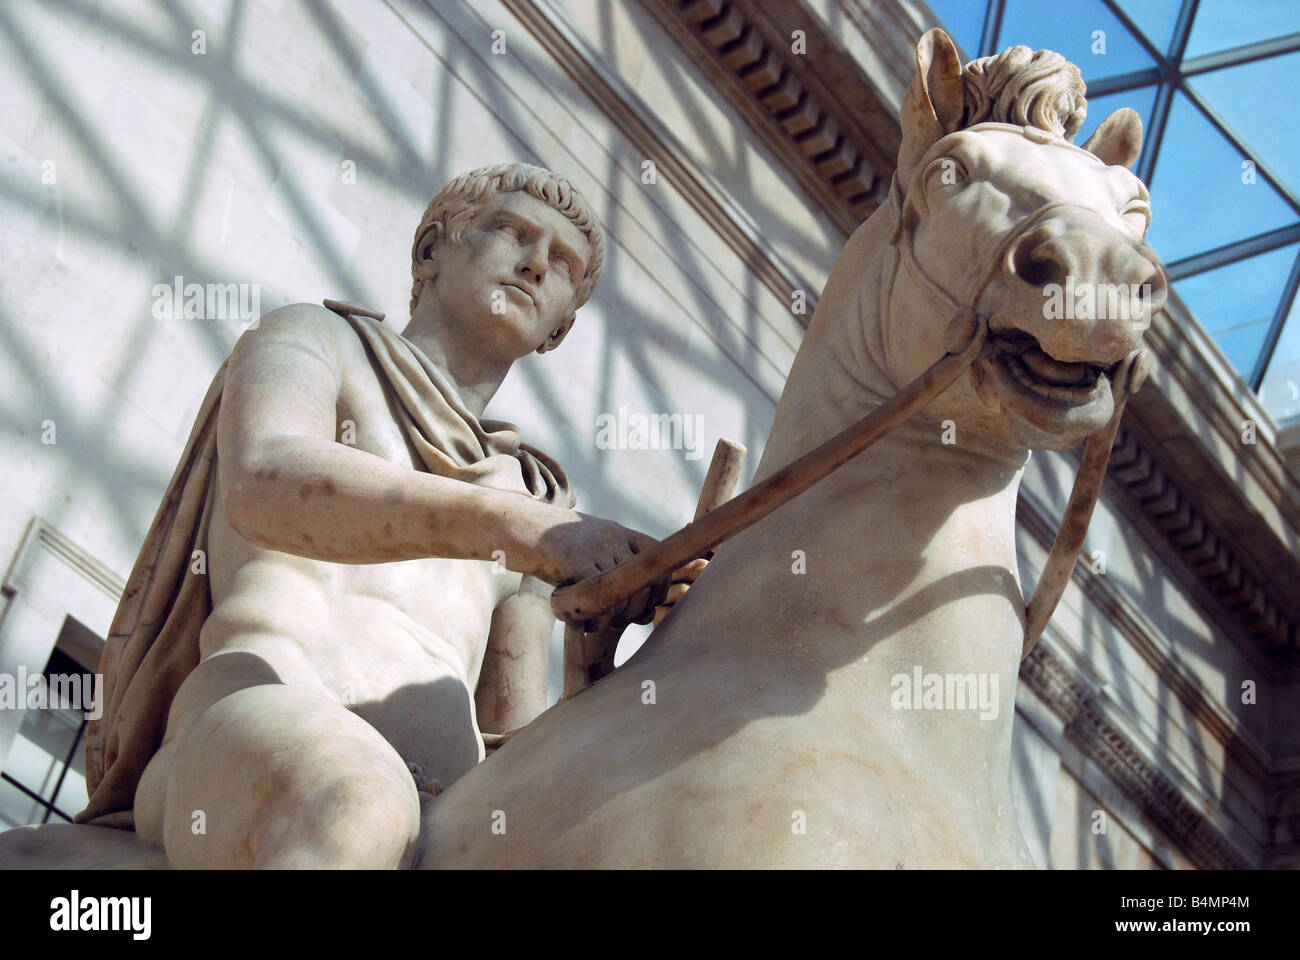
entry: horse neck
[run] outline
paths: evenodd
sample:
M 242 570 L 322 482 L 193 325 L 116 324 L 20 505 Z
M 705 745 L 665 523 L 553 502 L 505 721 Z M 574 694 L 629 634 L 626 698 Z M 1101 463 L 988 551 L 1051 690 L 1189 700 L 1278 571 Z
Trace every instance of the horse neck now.
M 847 425 L 897 392 L 885 370 L 886 329 L 882 321 L 891 295 L 897 260 L 887 239 L 893 222 L 887 207 L 881 207 L 853 233 L 835 264 L 788 375 L 755 479 L 760 479 L 801 455 L 834 430 Z M 821 438 L 810 436 L 809 423 L 827 424 Z
M 795 661 L 853 689 L 880 689 L 890 676 L 920 666 L 924 672 L 999 674 L 1003 709 L 998 723 L 980 727 L 995 739 L 1009 735 L 1023 620 L 1023 600 L 1017 576 L 1014 512 L 1023 463 L 979 453 L 974 443 L 944 444 L 940 424 L 922 413 L 719 549 L 708 575 L 697 586 L 696 615 L 728 622 L 728 634 L 761 658 Z M 885 316 L 892 293 L 896 257 L 887 242 L 890 220 L 884 209 L 855 232 L 833 270 L 786 384 L 754 482 L 761 480 L 857 420 L 898 390 L 884 369 L 888 337 Z M 943 322 L 942 318 L 914 317 L 911 322 Z M 723 630 L 705 631 L 716 643 Z

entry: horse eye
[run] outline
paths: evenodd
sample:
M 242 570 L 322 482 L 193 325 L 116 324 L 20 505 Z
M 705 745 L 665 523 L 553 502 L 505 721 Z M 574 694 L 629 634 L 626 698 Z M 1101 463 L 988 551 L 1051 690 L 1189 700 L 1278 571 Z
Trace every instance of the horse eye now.
M 933 161 L 927 173 L 927 185 L 949 186 L 956 185 L 966 182 L 968 175 L 965 167 L 960 161 L 953 157 L 941 157 Z

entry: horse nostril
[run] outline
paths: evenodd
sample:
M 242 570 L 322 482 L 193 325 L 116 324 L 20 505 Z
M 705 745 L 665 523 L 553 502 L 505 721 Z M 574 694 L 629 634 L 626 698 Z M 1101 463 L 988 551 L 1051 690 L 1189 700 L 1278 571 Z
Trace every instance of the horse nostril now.
M 1029 232 L 1014 245 L 1009 261 L 1010 272 L 1031 287 L 1041 288 L 1051 283 L 1062 284 L 1066 281 L 1067 270 L 1054 246 L 1048 245 L 1057 234 L 1046 227 L 1040 227 Z
M 1167 279 L 1163 270 L 1158 266 L 1154 266 L 1151 274 L 1139 290 L 1139 300 L 1143 301 L 1148 309 L 1152 311 L 1157 311 L 1162 308 L 1167 297 Z

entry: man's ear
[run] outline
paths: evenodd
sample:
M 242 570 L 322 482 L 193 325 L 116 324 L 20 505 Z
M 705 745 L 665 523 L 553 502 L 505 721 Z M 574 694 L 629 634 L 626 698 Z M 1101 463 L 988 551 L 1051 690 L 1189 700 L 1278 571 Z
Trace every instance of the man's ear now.
M 905 184 L 914 171 L 915 166 L 931 145 L 946 135 L 960 129 L 965 110 L 961 59 L 949 35 L 940 28 L 928 30 L 916 45 L 916 72 L 903 102 L 900 113 L 902 137 L 898 160 L 898 170 Z
M 412 261 L 414 273 L 424 280 L 432 280 L 437 278 L 436 257 L 436 249 L 443 239 L 444 229 L 441 221 L 435 220 L 417 235 L 412 248 Z
M 1142 124 L 1140 116 L 1131 108 L 1121 107 L 1103 121 L 1082 148 L 1093 154 L 1107 164 L 1131 168 L 1141 154 L 1142 138 Z
M 570 313 L 551 333 L 543 344 L 537 349 L 536 353 L 543 354 L 552 350 L 559 346 L 576 320 L 576 314 Z

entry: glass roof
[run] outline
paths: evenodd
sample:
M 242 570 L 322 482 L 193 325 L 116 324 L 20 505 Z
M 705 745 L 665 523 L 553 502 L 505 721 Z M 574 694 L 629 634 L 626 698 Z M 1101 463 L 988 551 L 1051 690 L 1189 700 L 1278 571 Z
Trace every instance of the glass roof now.
M 1055 50 L 1078 65 L 1089 89 L 1088 118 L 1075 140 L 1080 143 L 1115 109 L 1129 105 L 1143 117 L 1144 148 L 1135 170 L 1151 189 L 1154 218 L 1148 241 L 1162 257 L 1174 288 L 1276 421 L 1300 416 L 1300 310 L 1295 307 L 1300 275 L 1300 128 L 1291 115 L 1292 104 L 1300 100 L 1300 0 L 958 0 L 929 0 L 928 4 L 969 58 L 988 55 L 1014 44 Z

